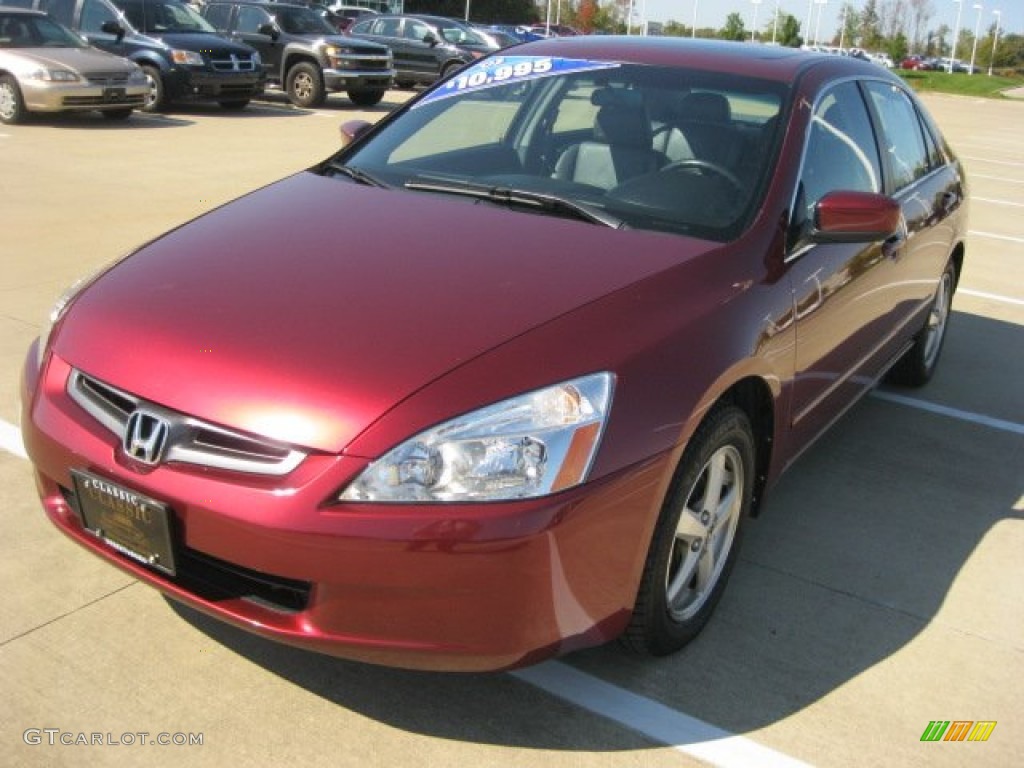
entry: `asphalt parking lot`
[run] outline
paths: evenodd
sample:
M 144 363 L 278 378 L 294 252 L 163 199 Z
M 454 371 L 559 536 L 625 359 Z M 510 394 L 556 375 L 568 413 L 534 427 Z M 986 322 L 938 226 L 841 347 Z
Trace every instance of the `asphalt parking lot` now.
M 236 114 L 205 106 L 113 124 L 97 116 L 50 118 L 0 130 L 0 649 L 0 766 L 82 765 L 583 766 L 793 765 L 1019 766 L 1024 747 L 1024 395 L 1024 102 L 928 96 L 926 102 L 969 170 L 972 214 L 966 264 L 939 373 L 923 391 L 880 390 L 857 406 L 785 476 L 752 526 L 726 596 L 704 634 L 681 654 L 661 660 L 638 659 L 611 645 L 513 673 L 480 675 L 414 673 L 364 666 L 271 644 L 177 606 L 67 541 L 44 519 L 18 439 L 18 380 L 24 354 L 57 294 L 78 276 L 195 215 L 321 159 L 337 147 L 338 123 L 357 116 L 380 116 L 409 96 L 393 91 L 378 108 L 365 113 L 336 95 L 319 111 L 296 110 L 275 97 Z M 922 733 L 936 720 L 997 723 L 985 742 L 921 742 Z

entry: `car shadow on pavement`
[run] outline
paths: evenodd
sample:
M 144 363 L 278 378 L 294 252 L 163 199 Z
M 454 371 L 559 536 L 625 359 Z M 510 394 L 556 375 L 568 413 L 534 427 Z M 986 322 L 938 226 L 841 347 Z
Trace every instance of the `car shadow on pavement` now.
M 356 105 L 342 92 L 329 94 L 322 105 L 318 106 L 314 110 L 327 110 L 345 112 L 372 113 L 382 116 L 393 111 L 404 104 L 407 99 L 416 94 L 392 91 L 388 91 L 384 99 L 376 105 L 367 107 Z M 273 90 L 263 93 L 253 105 L 271 105 L 298 113 L 314 111 L 307 109 L 293 105 L 283 91 Z
M 30 115 L 29 119 L 19 127 L 28 128 L 40 127 L 62 129 L 98 131 L 123 131 L 146 130 L 190 126 L 195 124 L 193 120 L 168 114 L 152 114 L 135 111 L 129 118 L 121 120 L 113 120 L 105 118 L 97 112 L 71 112 L 47 114 L 37 113 Z
M 632 655 L 614 644 L 569 655 L 562 661 L 596 677 L 732 732 L 745 733 L 776 723 L 822 699 L 908 646 L 935 619 L 958 634 L 1002 638 L 1001 602 L 1020 599 L 1005 589 L 966 620 L 955 604 L 972 603 L 978 579 L 970 573 L 973 557 L 987 535 L 1003 521 L 1023 519 L 1024 442 L 1019 435 L 869 396 L 817 443 L 773 490 L 760 517 L 749 525 L 740 560 L 720 606 L 701 636 L 680 653 L 659 660 Z M 403 671 L 358 664 L 278 645 L 168 601 L 183 618 L 219 643 L 277 675 L 333 703 L 398 728 L 448 739 L 544 749 L 618 751 L 650 747 L 644 738 L 620 727 L 594 728 L 581 719 L 593 717 L 505 674 L 460 675 Z M 941 370 L 947 378 L 966 375 L 962 358 L 971 350 L 1024 348 L 1022 327 L 959 312 L 953 317 Z M 929 676 L 948 677 L 951 702 L 962 673 L 952 665 L 922 666 Z M 1021 378 L 1011 375 L 976 380 L 974 388 L 998 390 Z M 931 388 L 917 391 L 890 390 L 927 400 Z M 948 605 L 954 583 L 963 593 Z M 992 669 L 992 685 L 1000 685 L 1000 671 Z M 908 714 L 927 723 L 927 711 Z

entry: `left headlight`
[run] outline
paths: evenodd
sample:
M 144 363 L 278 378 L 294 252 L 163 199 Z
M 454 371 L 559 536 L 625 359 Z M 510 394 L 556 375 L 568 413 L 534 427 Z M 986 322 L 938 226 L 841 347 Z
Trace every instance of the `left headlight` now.
M 30 79 L 48 82 L 74 82 L 80 79 L 76 73 L 70 70 L 62 69 L 39 69 L 29 75 Z
M 609 372 L 590 375 L 506 400 L 451 420 L 411 438 L 368 466 L 361 475 L 339 494 L 338 501 L 397 503 L 500 501 L 536 497 L 564 490 L 583 483 L 591 466 L 610 410 L 614 378 Z
M 198 52 L 180 49 L 172 49 L 171 53 L 174 63 L 181 65 L 203 66 L 204 62 L 203 58 Z

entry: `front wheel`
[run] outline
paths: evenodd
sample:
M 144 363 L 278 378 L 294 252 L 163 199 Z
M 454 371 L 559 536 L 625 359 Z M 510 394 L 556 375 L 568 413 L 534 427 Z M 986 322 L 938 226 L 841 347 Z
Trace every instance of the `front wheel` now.
M 386 92 L 385 90 L 378 90 L 364 89 L 362 90 L 348 90 L 348 97 L 355 105 L 363 107 L 371 107 L 377 105 L 383 99 Z
M 165 89 L 160 70 L 154 66 L 144 65 L 141 68 L 147 80 L 149 90 L 147 94 L 142 108 L 144 112 L 151 113 L 156 113 L 161 111 L 167 107 L 167 98 Z
M 319 68 L 308 62 L 300 62 L 292 67 L 287 73 L 285 88 L 288 97 L 294 105 L 304 108 L 320 107 L 326 99 L 326 92 Z
M 26 119 L 27 113 L 20 89 L 15 78 L 10 75 L 2 75 L 0 79 L 0 122 L 7 124 L 16 124 L 22 122 Z
M 932 377 L 936 369 L 946 334 L 957 277 L 955 265 L 950 261 L 943 272 L 924 325 L 915 337 L 913 345 L 890 371 L 887 378 L 891 383 L 912 387 L 920 387 L 927 383 Z
M 736 406 L 722 405 L 712 410 L 697 430 L 685 452 L 655 528 L 631 622 L 622 638 L 623 644 L 636 651 L 660 656 L 675 652 L 692 640 L 708 621 L 724 589 L 736 559 L 744 523 L 750 512 L 755 468 L 753 432 L 746 414 Z

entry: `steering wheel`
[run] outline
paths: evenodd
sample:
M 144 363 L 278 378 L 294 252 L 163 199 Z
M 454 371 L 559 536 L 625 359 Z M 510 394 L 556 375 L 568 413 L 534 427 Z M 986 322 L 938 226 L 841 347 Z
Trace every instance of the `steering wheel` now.
M 672 162 L 660 169 L 659 172 L 672 171 L 691 168 L 710 171 L 724 179 L 738 192 L 742 194 L 746 191 L 744 185 L 738 177 L 722 165 L 698 158 L 688 158 Z

